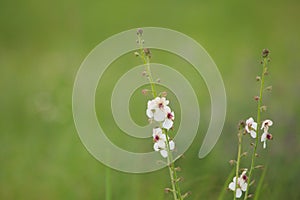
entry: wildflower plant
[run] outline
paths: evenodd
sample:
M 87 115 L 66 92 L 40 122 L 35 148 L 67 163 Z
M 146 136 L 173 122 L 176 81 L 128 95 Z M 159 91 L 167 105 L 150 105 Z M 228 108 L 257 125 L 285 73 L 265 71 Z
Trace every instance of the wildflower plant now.
M 149 91 L 152 97 L 147 103 L 147 108 L 145 109 L 145 113 L 148 118 L 149 123 L 155 123 L 156 127 L 154 128 L 152 133 L 153 141 L 153 149 L 158 152 L 166 160 L 169 171 L 171 182 L 171 188 L 166 188 L 165 191 L 168 192 L 172 192 L 174 200 L 181 200 L 187 197 L 188 193 L 182 195 L 179 185 L 180 178 L 178 178 L 177 173 L 179 167 L 175 167 L 175 165 L 172 154 L 176 147 L 176 143 L 175 142 L 170 135 L 170 131 L 173 127 L 175 116 L 175 112 L 171 109 L 169 100 L 166 98 L 167 94 L 165 91 L 159 93 L 156 89 L 156 84 L 153 79 L 151 71 L 150 62 L 152 56 L 151 54 L 151 50 L 147 48 L 144 48 L 144 40 L 142 39 L 143 33 L 143 29 L 137 29 L 137 43 L 139 47 L 139 51 L 134 53 L 138 57 L 140 57 L 142 61 L 145 66 L 145 70 L 142 74 L 147 78 L 151 87 L 151 91 L 144 89 L 142 91 L 143 94 L 148 94 Z
M 262 71 L 261 76 L 257 76 L 256 79 L 260 84 L 260 88 L 259 95 L 254 97 L 254 99 L 257 103 L 257 111 L 256 122 L 253 117 L 249 117 L 246 121 L 242 121 L 239 123 L 238 140 L 238 148 L 237 159 L 230 163 L 235 163 L 235 175 L 233 178 L 232 182 L 229 183 L 228 188 L 229 190 L 233 191 L 233 199 L 241 198 L 244 191 L 244 200 L 254 196 L 257 200 L 259 194 L 250 194 L 250 188 L 255 181 L 253 174 L 255 169 L 259 169 L 265 167 L 262 165 L 256 165 L 256 157 L 258 157 L 258 147 L 261 141 L 263 149 L 267 148 L 266 142 L 274 137 L 269 132 L 269 127 L 273 125 L 272 120 L 268 119 L 262 121 L 262 112 L 266 111 L 266 107 L 263 103 L 263 95 L 264 91 L 270 91 L 271 86 L 265 88 L 265 79 L 269 73 L 269 69 L 268 65 L 270 61 L 269 54 L 269 50 L 264 49 L 262 53 L 262 59 L 261 63 L 262 67 Z M 247 152 L 242 153 L 242 137 L 250 137 L 252 149 L 250 164 L 249 168 L 241 168 L 241 158 L 249 153 Z M 256 191 L 261 190 L 257 186 Z M 241 170 L 243 172 L 239 175 Z
M 233 199 L 241 198 L 244 192 L 244 200 L 245 200 L 253 196 L 249 191 L 254 182 L 253 173 L 254 169 L 263 168 L 263 165 L 256 165 L 256 161 L 255 159 L 258 155 L 258 147 L 261 141 L 263 149 L 267 147 L 266 142 L 274 137 L 269 133 L 269 129 L 273 124 L 272 120 L 268 119 L 262 121 L 261 118 L 262 112 L 266 111 L 266 107 L 263 103 L 263 91 L 271 91 L 271 86 L 265 88 L 265 79 L 269 73 L 268 64 L 270 61 L 269 54 L 269 50 L 265 49 L 262 54 L 262 71 L 261 76 L 257 76 L 256 79 L 260 84 L 260 88 L 259 95 L 254 97 L 254 99 L 257 103 L 257 113 L 256 120 L 252 117 L 240 122 L 238 129 L 238 146 L 237 159 L 230 162 L 235 164 L 235 177 L 230 176 L 231 182 L 227 181 L 227 188 L 233 192 Z M 175 112 L 171 109 L 169 100 L 167 98 L 167 93 L 163 91 L 159 93 L 156 89 L 156 82 L 154 82 L 151 71 L 150 62 L 152 55 L 150 49 L 144 48 L 143 31 L 142 29 L 137 29 L 137 43 L 139 46 L 139 51 L 133 53 L 138 57 L 140 57 L 145 67 L 143 74 L 148 80 L 152 90 L 143 89 L 141 93 L 145 95 L 151 93 L 152 98 L 148 100 L 145 113 L 150 123 L 155 123 L 155 127 L 152 132 L 153 142 L 153 147 L 154 151 L 159 152 L 162 157 L 167 160 L 171 182 L 171 188 L 166 188 L 165 191 L 172 193 L 174 200 L 181 200 L 188 196 L 189 193 L 182 195 L 179 185 L 180 178 L 178 178 L 177 173 L 179 167 L 176 167 L 173 158 L 172 153 L 176 148 L 176 142 L 171 137 L 170 132 L 173 128 L 175 116 Z M 250 165 L 243 168 L 241 166 L 241 158 L 249 153 L 247 152 L 242 153 L 242 137 L 249 137 L 250 140 L 254 140 L 250 144 L 252 148 Z M 222 199 L 221 195 L 218 199 Z M 258 191 L 261 188 L 257 188 Z

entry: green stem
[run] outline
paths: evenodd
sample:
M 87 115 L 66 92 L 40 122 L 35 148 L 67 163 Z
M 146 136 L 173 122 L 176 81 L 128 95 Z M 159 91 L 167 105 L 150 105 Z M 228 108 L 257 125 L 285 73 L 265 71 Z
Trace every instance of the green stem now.
M 177 173 L 175 169 L 174 163 L 171 150 L 170 150 L 168 134 L 166 130 L 164 128 L 163 131 L 166 136 L 166 143 L 168 155 L 167 160 L 168 167 L 171 180 L 172 190 L 174 200 L 183 200 L 178 182 Z M 143 49 L 143 46 L 140 34 L 138 37 L 138 41 L 140 46 L 140 54 L 139 54 L 143 62 L 146 66 L 145 68 L 151 87 L 151 91 L 154 98 L 157 97 L 156 86 L 155 88 L 155 83 L 153 80 L 151 71 L 150 66 L 150 60 L 149 56 L 146 55 Z M 162 126 L 160 123 L 160 127 Z
M 167 135 L 166 133 L 167 143 L 166 141 L 168 155 L 167 159 L 167 163 L 168 167 L 171 180 L 172 190 L 173 195 L 174 199 L 175 200 L 177 200 L 177 192 L 176 181 L 177 177 L 176 172 L 174 175 L 174 163 L 172 161 L 172 155 L 170 151 L 169 144 L 169 140 Z
M 138 36 L 138 42 L 140 46 L 140 56 L 144 64 L 145 65 L 146 65 L 145 69 L 147 74 L 148 79 L 150 83 L 152 94 L 154 98 L 157 97 L 157 94 L 154 81 L 153 80 L 151 71 L 150 66 L 150 61 L 148 56 L 146 56 L 144 51 L 143 50 L 143 46 L 142 41 L 140 36 Z
M 106 167 L 105 172 L 105 195 L 106 193 L 105 198 L 105 200 L 111 200 L 111 183 L 110 172 L 110 168 L 108 167 Z
M 244 130 L 240 127 L 239 126 L 238 139 L 238 153 L 237 157 L 236 172 L 235 171 L 236 182 L 234 194 L 234 200 L 236 200 L 236 193 L 238 185 L 238 177 L 239 173 L 240 161 L 241 156 L 242 144 L 242 133 L 243 135 L 242 130 Z
M 261 81 L 259 97 L 257 108 L 257 128 L 256 133 L 257 131 L 257 136 L 255 142 L 253 152 L 252 151 L 251 165 L 248 178 L 247 185 L 247 191 L 246 189 L 244 200 L 247 200 L 249 191 L 251 179 L 254 167 L 255 167 L 255 158 L 258 144 L 260 136 L 258 133 L 259 133 L 259 129 L 261 125 L 261 111 L 262 99 L 263 91 L 264 87 L 265 75 L 267 68 L 266 68 L 268 60 L 267 58 L 264 58 L 263 63 L 263 68 L 261 77 Z
M 167 132 L 165 132 L 166 136 L 167 149 L 168 155 L 168 166 L 170 173 L 171 180 L 172 184 L 172 188 L 175 187 L 175 193 L 179 200 L 181 200 L 183 199 L 181 193 L 180 188 L 178 184 L 178 179 L 177 174 L 174 163 L 173 158 L 171 150 L 170 152 L 169 140 Z M 174 192 L 173 195 L 176 200 L 177 199 L 174 195 Z

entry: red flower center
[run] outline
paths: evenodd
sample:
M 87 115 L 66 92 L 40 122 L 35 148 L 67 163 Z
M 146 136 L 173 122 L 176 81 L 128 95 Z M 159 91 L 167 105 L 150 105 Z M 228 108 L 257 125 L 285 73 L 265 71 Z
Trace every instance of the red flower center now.
M 168 119 L 172 119 L 173 117 L 174 116 L 170 113 L 168 113 L 167 116 Z
M 268 140 L 271 140 L 273 138 L 272 135 L 273 134 L 268 133 L 266 137 L 267 137 Z
M 164 108 L 163 103 L 159 103 L 158 106 L 159 108 L 163 108 L 163 106 Z

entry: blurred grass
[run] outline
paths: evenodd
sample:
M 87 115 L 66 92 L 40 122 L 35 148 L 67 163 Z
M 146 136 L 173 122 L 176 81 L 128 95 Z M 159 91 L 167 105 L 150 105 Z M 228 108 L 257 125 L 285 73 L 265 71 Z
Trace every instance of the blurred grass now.
M 275 123 L 272 128 L 274 139 L 258 161 L 263 163 L 267 160 L 269 165 L 260 199 L 300 199 L 300 194 L 298 186 L 300 162 L 299 158 L 300 148 L 299 126 L 300 114 L 299 52 L 300 48 L 299 1 L 255 1 L 243 2 L 236 0 L 223 2 L 190 0 L 186 1 L 172 0 L 143 2 L 134 0 L 122 1 L 72 1 L 68 0 L 56 1 L 16 1 L 0 0 L 0 88 L 1 94 L 0 105 L 0 199 L 105 199 L 105 167 L 88 153 L 80 141 L 73 124 L 71 105 L 72 88 L 76 72 L 86 55 L 100 42 L 112 35 L 128 29 L 145 26 L 159 26 L 178 30 L 192 37 L 205 47 L 218 66 L 226 86 L 228 101 L 228 109 L 226 122 L 223 133 L 212 153 L 202 161 L 197 158 L 200 142 L 206 130 L 209 116 L 209 100 L 205 85 L 200 76 L 195 75 L 191 69 L 174 56 L 163 52 L 155 51 L 153 56 L 155 61 L 173 66 L 190 78 L 194 87 L 199 87 L 198 96 L 203 121 L 200 122 L 199 134 L 183 159 L 178 162 L 183 170 L 180 174 L 185 178 L 182 188 L 193 192 L 191 199 L 216 199 L 231 169 L 227 161 L 235 157 L 236 143 L 236 125 L 238 121 L 255 114 L 255 104 L 251 99 L 259 91 L 254 79 L 259 70 L 259 60 L 261 49 L 268 47 L 271 51 L 271 71 L 269 84 L 273 84 L 273 92 L 265 97 L 269 110 L 264 117 L 271 117 Z M 111 171 L 113 199 L 171 199 L 164 193 L 163 188 L 169 186 L 168 172 L 164 169 L 153 173 L 135 175 Z M 116 63 L 107 72 L 104 81 L 109 89 L 117 78 L 122 72 L 118 67 L 122 63 Z M 134 57 L 126 59 L 126 68 L 140 63 Z M 104 122 L 107 128 L 115 130 L 114 123 L 107 117 Z M 107 109 L 107 105 L 99 103 L 97 109 Z M 129 140 L 116 140 L 125 146 Z M 226 197 L 231 200 L 230 191 Z M 137 120 L 144 117 L 134 116 Z M 139 102 L 146 101 L 140 97 Z M 138 108 L 144 106 L 139 103 Z

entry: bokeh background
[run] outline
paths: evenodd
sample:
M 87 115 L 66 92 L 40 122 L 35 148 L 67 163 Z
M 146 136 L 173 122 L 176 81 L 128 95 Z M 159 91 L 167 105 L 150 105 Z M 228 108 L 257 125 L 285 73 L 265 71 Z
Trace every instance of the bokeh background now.
M 82 144 L 77 134 L 72 117 L 72 89 L 77 70 L 88 53 L 99 43 L 114 34 L 137 27 L 154 26 L 169 28 L 185 33 L 200 43 L 212 57 L 218 66 L 225 84 L 228 102 L 226 123 L 222 134 L 213 151 L 203 160 L 198 159 L 197 154 L 209 121 L 210 104 L 209 95 L 201 76 L 195 74 L 189 65 L 174 55 L 159 51 L 153 51 L 153 61 L 171 65 L 189 78 L 198 95 L 202 118 L 196 140 L 186 153 L 177 163 L 182 169 L 179 175 L 185 178 L 181 184 L 183 191 L 192 191 L 191 199 L 217 199 L 232 168 L 227 161 L 235 158 L 237 146 L 236 128 L 238 121 L 256 115 L 256 104 L 252 99 L 258 92 L 258 83 L 254 80 L 260 69 L 261 49 L 269 48 L 271 52 L 270 74 L 267 79 L 267 85 L 273 85 L 273 91 L 265 95 L 264 103 L 269 107 L 263 118 L 273 118 L 274 124 L 271 130 L 274 137 L 273 141 L 269 142 L 267 150 L 258 149 L 261 153 L 256 163 L 267 165 L 267 171 L 260 199 L 300 199 L 299 183 L 300 175 L 300 140 L 298 123 L 300 119 L 300 86 L 299 79 L 300 25 L 300 2 L 295 0 L 240 1 L 236 0 L 227 1 L 169 0 L 138 1 L 134 0 L 120 1 L 112 0 L 92 1 L 68 0 L 38 1 L 34 0 L 18 1 L 0 0 L 0 7 L 0 166 L 0 199 L 145 199 L 171 199 L 171 195 L 164 193 L 164 188 L 170 185 L 167 169 L 145 174 L 128 174 L 108 169 L 89 154 Z M 114 142 L 131 150 L 140 146 L 142 150 L 151 150 L 151 139 L 147 140 L 149 147 L 127 137 L 117 128 L 110 113 L 109 104 L 110 100 L 102 97 L 109 97 L 114 83 L 126 70 L 141 63 L 131 53 L 114 62 L 101 81 L 96 96 L 98 117 Z M 148 98 L 137 91 L 132 98 L 130 107 L 133 118 L 138 124 L 145 124 L 147 120 L 143 109 Z M 225 190 L 225 199 L 232 199 L 232 193 Z M 244 150 L 251 150 L 247 139 L 244 144 Z M 257 170 L 254 175 L 258 176 L 262 172 Z M 177 109 L 175 98 L 173 108 Z

